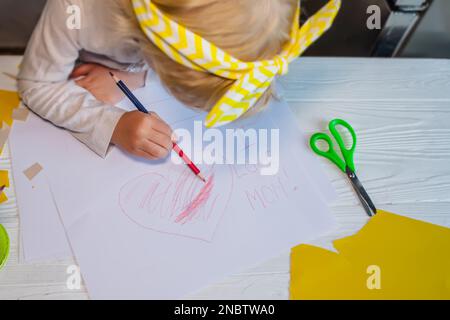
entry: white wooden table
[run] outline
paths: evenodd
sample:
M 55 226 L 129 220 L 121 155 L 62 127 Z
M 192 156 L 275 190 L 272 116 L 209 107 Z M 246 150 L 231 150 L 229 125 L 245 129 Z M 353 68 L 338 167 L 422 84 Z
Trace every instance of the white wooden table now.
M 297 116 L 299 124 L 307 134 L 320 130 L 325 130 L 328 121 L 336 117 L 344 118 L 354 126 L 359 138 L 356 159 L 358 174 L 375 203 L 380 208 L 400 214 L 450 227 L 450 60 L 401 60 L 306 58 L 292 64 L 289 75 L 282 79 L 285 96 Z M 11 199 L 8 203 L 0 205 L 0 223 L 5 226 L 11 237 L 11 250 L 9 262 L 0 273 L 0 299 L 84 299 L 88 297 L 84 289 L 72 291 L 66 288 L 66 268 L 74 261 L 53 261 L 43 264 L 24 265 L 18 263 L 19 220 L 14 193 L 12 189 L 7 192 Z M 289 278 L 289 251 L 279 257 L 251 270 L 242 271 L 189 297 L 195 299 L 287 299 Z M 316 241 L 320 245 L 326 245 L 330 240 L 356 232 L 368 220 L 349 184 L 339 171 L 323 159 L 323 165 L 340 196 L 332 209 L 340 224 L 340 231 Z M 15 72 L 20 57 L 0 57 L 0 71 Z M 5 89 L 15 87 L 13 81 L 0 74 L 0 88 Z M 10 169 L 9 155 L 7 149 L 0 159 L 0 169 Z

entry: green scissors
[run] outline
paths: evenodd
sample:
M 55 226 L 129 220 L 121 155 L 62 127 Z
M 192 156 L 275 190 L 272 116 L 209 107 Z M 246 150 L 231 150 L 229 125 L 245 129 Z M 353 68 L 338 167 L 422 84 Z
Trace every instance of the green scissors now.
M 346 174 L 350 181 L 355 191 L 365 210 L 370 217 L 374 216 L 377 212 L 377 210 L 362 184 L 355 173 L 354 155 L 357 139 L 356 134 L 352 126 L 345 121 L 340 119 L 334 119 L 329 124 L 329 129 L 332 135 L 338 144 L 344 160 L 338 155 L 334 148 L 334 144 L 329 135 L 322 133 L 317 133 L 312 136 L 310 140 L 310 144 L 312 149 L 316 154 L 325 158 L 331 161 L 338 166 L 340 170 Z M 336 128 L 337 126 L 341 126 L 347 129 L 351 134 L 353 142 L 351 148 L 347 149 L 341 135 Z M 320 141 L 324 141 L 328 146 L 328 151 L 322 151 L 317 144 Z

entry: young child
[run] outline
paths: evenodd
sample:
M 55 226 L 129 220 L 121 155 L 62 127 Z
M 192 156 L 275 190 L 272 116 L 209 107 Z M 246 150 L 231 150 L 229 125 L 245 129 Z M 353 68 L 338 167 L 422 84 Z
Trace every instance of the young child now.
M 340 0 L 332 0 L 315 20 L 298 29 L 299 0 L 113 0 L 103 1 L 81 0 L 48 0 L 45 9 L 29 43 L 19 74 L 19 90 L 24 103 L 40 116 L 67 130 L 102 157 L 106 155 L 109 145 L 114 144 L 134 155 L 149 159 L 166 157 L 172 148 L 172 129 L 155 114 L 147 115 L 137 111 L 126 112 L 115 106 L 124 97 L 109 76 L 111 70 L 133 90 L 144 86 L 149 73 L 155 72 L 172 94 L 188 106 L 211 112 L 206 119 L 213 125 L 232 121 L 251 109 L 255 110 L 267 104 L 272 94 L 271 84 L 274 77 L 287 71 L 287 65 L 323 32 L 329 27 L 339 8 Z M 68 28 L 69 10 L 74 6 L 80 9 L 81 29 Z M 175 43 L 183 37 L 187 39 L 185 44 Z M 191 52 L 202 52 L 199 57 Z

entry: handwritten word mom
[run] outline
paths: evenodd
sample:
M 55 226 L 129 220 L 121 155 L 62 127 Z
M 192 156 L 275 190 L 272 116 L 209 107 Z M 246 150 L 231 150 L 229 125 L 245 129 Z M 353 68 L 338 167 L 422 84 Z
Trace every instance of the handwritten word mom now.
M 179 139 L 180 145 L 186 153 L 196 164 L 217 165 L 225 164 L 230 165 L 256 165 L 260 166 L 260 174 L 265 176 L 278 174 L 279 168 L 279 162 L 280 149 L 279 144 L 280 136 L 279 129 L 230 129 L 222 130 L 214 128 L 205 130 L 201 121 L 194 121 L 193 137 L 190 131 L 183 129 L 176 129 L 175 132 Z M 172 161 L 177 164 L 182 164 L 182 162 L 176 154 L 172 153 Z

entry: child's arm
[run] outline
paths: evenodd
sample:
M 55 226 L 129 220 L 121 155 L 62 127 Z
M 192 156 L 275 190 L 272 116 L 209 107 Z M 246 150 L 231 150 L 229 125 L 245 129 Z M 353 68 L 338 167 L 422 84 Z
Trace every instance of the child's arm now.
M 70 30 L 66 25 L 68 2 L 59 0 L 49 0 L 45 8 L 28 45 L 21 67 L 18 84 L 20 94 L 24 103 L 39 115 L 57 125 L 67 129 L 99 155 L 105 156 L 109 145 L 111 136 L 116 124 L 124 112 L 118 108 L 99 102 L 87 91 L 76 85 L 74 81 L 69 81 L 68 78 L 74 67 L 81 49 L 79 43 L 80 30 Z
M 69 78 L 73 70 L 81 48 L 80 37 L 92 37 L 95 30 L 83 30 L 83 22 L 86 12 L 81 13 L 81 30 L 70 30 L 66 25 L 66 20 L 68 16 L 66 12 L 69 5 L 78 4 L 78 1 L 54 0 L 48 0 L 46 7 L 30 41 L 22 63 L 18 84 L 20 94 L 24 103 L 39 115 L 58 126 L 66 128 L 76 137 L 101 156 L 105 156 L 114 133 L 115 142 L 124 149 L 136 155 L 152 159 L 167 155 L 170 144 L 170 136 L 161 138 L 148 136 L 154 132 L 149 130 L 155 124 L 160 125 L 161 120 L 142 114 L 124 117 L 125 111 L 108 103 L 101 102 L 86 89 L 80 86 L 73 80 Z M 143 130 L 138 123 L 143 123 L 150 128 Z M 126 131 L 122 128 L 126 126 L 130 126 Z M 131 117 L 136 122 L 130 123 Z M 157 148 L 163 144 L 163 148 Z

